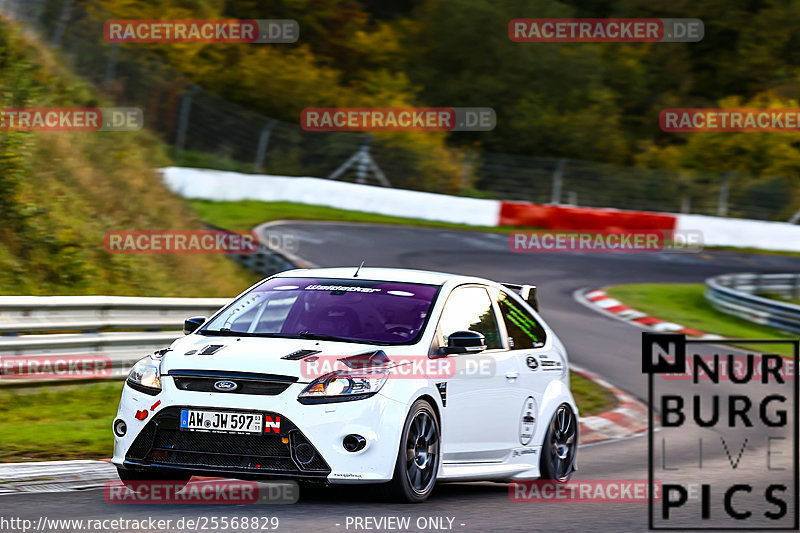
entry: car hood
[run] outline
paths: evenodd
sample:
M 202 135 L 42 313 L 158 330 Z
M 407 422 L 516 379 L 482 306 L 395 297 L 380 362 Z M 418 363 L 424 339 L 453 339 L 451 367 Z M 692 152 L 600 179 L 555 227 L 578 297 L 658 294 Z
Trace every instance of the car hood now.
M 393 348 L 366 344 L 298 339 L 189 335 L 174 342 L 169 350 L 162 356 L 161 373 L 166 374 L 180 370 L 199 370 L 262 373 L 298 377 L 300 382 L 310 382 L 317 374 L 311 376 L 308 366 L 304 367 L 301 360 L 281 359 L 297 350 L 309 350 L 320 351 L 313 356 L 321 357 L 327 364 L 333 364 L 336 359 L 370 352 L 381 349 L 390 354 Z

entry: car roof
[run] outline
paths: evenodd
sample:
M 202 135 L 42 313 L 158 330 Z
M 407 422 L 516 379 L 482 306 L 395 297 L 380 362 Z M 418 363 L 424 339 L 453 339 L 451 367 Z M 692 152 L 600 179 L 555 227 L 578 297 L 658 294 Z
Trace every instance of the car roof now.
M 418 283 L 436 285 L 443 285 L 446 281 L 459 280 L 488 283 L 488 280 L 446 273 L 420 270 L 393 268 L 361 267 L 357 279 Z M 348 267 L 324 268 L 291 270 L 282 272 L 275 276 L 281 277 L 305 277 L 352 278 L 358 266 Z

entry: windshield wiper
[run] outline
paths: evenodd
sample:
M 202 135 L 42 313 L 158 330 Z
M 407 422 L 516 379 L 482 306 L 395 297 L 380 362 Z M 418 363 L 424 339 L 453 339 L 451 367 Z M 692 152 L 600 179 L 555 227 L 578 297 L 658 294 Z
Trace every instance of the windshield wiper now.
M 237 331 L 233 331 L 227 328 L 223 328 L 219 330 L 201 330 L 197 332 L 205 335 L 228 336 L 253 336 L 252 333 Z
M 254 337 L 281 338 L 298 338 L 299 335 L 276 333 L 263 333 L 253 332 L 233 331 L 227 328 L 223 328 L 219 330 L 201 330 L 197 333 L 208 335 L 227 336 Z
M 347 342 L 354 342 L 354 339 L 348 338 L 325 334 L 315 333 L 307 331 L 303 331 L 298 334 L 300 337 L 309 339 L 320 340 L 334 341 Z

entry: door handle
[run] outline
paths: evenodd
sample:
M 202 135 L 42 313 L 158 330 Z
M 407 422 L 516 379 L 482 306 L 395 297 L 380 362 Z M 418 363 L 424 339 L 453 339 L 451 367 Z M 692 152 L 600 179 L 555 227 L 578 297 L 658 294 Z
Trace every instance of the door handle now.
M 513 382 L 514 381 L 519 377 L 520 373 L 517 371 L 509 371 L 505 373 L 505 376 L 509 382 Z

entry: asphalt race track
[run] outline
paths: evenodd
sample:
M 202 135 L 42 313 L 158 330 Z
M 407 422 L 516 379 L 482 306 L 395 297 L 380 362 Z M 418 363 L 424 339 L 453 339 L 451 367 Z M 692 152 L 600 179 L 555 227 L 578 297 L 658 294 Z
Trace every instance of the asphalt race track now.
M 639 398 L 647 397 L 646 378 L 641 372 L 641 330 L 592 311 L 572 299 L 575 290 L 630 282 L 701 282 L 713 275 L 734 272 L 780 272 L 800 270 L 800 257 L 714 252 L 687 254 L 519 254 L 510 252 L 505 235 L 387 226 L 298 222 L 270 226 L 267 231 L 295 235 L 299 240 L 299 256 L 320 266 L 353 266 L 364 260 L 368 266 L 385 266 L 437 270 L 482 276 L 499 281 L 537 284 L 542 313 L 567 346 L 572 362 L 596 373 Z M 43 513 L 49 518 L 172 518 L 208 516 L 278 516 L 282 531 L 355 531 L 346 527 L 348 517 L 411 516 L 411 531 L 416 531 L 417 518 L 452 517 L 452 531 L 643 531 L 647 529 L 647 505 L 643 503 L 584 503 L 570 502 L 532 503 L 511 501 L 507 485 L 487 483 L 439 485 L 429 501 L 420 505 L 393 505 L 369 501 L 369 494 L 347 490 L 303 495 L 299 504 L 282 506 L 112 505 L 104 502 L 102 490 L 0 496 L 2 514 L 37 520 Z M 576 479 L 647 479 L 647 438 L 634 438 L 582 447 L 578 457 L 580 469 Z M 724 480 L 726 457 L 709 449 L 703 482 L 715 483 Z M 672 460 L 675 465 L 692 464 L 697 442 L 689 433 Z M 755 470 L 750 474 L 757 481 L 769 476 L 762 470 Z M 677 389 L 687 385 L 676 381 Z

